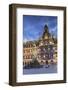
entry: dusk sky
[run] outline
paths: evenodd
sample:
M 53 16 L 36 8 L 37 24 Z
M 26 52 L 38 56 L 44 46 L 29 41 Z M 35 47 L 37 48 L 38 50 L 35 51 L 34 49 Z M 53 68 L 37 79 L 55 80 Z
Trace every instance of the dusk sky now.
M 48 25 L 49 31 L 50 33 L 56 37 L 57 37 L 57 17 L 55 16 L 37 16 L 27 15 L 23 15 L 23 36 L 24 42 L 29 41 L 35 40 L 39 39 L 42 35 L 44 30 L 44 26 L 45 24 Z

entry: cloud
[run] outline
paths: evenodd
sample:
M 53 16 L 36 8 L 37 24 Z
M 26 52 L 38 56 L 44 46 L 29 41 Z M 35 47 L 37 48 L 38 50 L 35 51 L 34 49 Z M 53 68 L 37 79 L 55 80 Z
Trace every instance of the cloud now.
M 49 30 L 51 34 L 55 37 L 57 37 L 57 26 L 56 26 L 52 28 L 49 29 L 51 30 Z
M 51 33 L 57 36 L 57 17 L 52 16 L 54 17 L 50 16 L 31 16 L 28 15 L 24 16 L 24 29 L 23 38 L 25 42 L 28 41 L 35 40 L 39 38 L 42 34 L 44 30 L 44 25 L 47 24 L 49 28 L 50 33 Z
M 28 40 L 29 39 L 25 38 L 24 37 L 23 42 L 27 42 Z

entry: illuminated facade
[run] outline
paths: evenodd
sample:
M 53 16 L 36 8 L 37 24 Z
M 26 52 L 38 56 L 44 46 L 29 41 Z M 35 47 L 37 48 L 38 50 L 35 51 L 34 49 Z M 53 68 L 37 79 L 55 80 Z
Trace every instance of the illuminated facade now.
M 40 64 L 43 63 L 44 65 L 47 59 L 49 63 L 53 61 L 55 64 L 57 61 L 57 39 L 52 36 L 49 32 L 48 27 L 46 24 L 44 27 L 44 31 L 42 36 L 41 36 L 39 40 L 35 41 L 29 41 L 23 44 L 23 59 L 24 63 L 23 61 L 24 65 L 30 63 L 30 61 L 32 61 L 34 57 L 37 59 Z

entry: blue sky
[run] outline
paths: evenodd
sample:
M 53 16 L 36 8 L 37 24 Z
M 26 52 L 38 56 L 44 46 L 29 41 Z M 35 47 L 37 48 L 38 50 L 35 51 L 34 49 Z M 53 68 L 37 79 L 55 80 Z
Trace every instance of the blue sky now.
M 42 35 L 44 30 L 44 25 L 47 24 L 49 29 L 49 32 L 55 36 L 56 38 L 57 36 L 57 17 L 55 16 L 37 16 L 27 15 L 23 15 L 23 36 L 24 42 L 29 41 L 35 40 L 39 39 Z

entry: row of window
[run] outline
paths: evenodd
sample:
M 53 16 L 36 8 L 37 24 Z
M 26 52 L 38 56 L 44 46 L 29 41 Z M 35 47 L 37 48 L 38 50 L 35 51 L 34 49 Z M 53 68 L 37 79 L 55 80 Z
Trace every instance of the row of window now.
M 49 48 L 47 49 L 43 48 L 39 48 L 41 49 L 38 49 L 38 52 L 42 51 L 40 52 L 44 51 L 47 52 L 48 50 L 52 51 L 53 49 Z M 32 49 L 27 49 L 29 50 L 24 50 L 24 53 L 32 53 Z M 54 48 L 55 51 L 57 49 L 55 48 Z
M 24 53 L 31 53 L 32 51 L 32 49 L 27 49 L 29 50 L 24 50 Z
M 45 59 L 46 58 L 50 58 L 48 59 L 53 58 L 53 53 L 49 54 L 41 54 L 36 57 L 40 58 L 44 58 Z M 23 56 L 24 59 L 32 59 L 33 57 L 33 55 L 26 55 L 28 56 Z
M 32 59 L 32 55 L 26 55 L 28 56 L 23 56 L 24 59 Z

